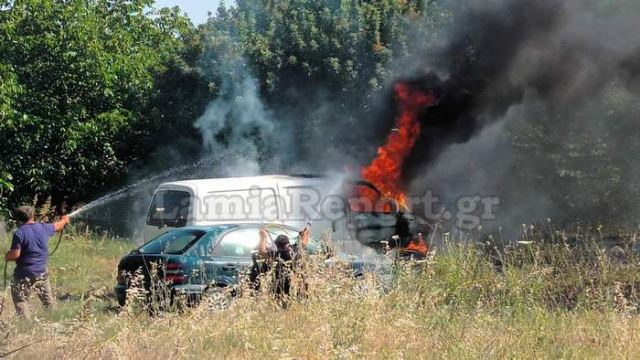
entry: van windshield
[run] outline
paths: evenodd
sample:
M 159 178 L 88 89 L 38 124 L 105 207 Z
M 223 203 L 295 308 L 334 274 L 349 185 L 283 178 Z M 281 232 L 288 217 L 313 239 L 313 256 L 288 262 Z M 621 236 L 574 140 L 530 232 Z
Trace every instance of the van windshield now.
M 186 191 L 174 190 L 160 190 L 154 195 L 147 218 L 147 224 L 158 226 L 181 227 L 186 225 L 186 221 L 189 213 L 190 199 L 190 193 Z

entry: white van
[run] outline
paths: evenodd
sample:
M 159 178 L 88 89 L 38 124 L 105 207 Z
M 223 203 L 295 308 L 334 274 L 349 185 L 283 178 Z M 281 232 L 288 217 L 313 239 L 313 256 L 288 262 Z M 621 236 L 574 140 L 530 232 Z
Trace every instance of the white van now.
M 364 187 L 380 195 L 379 191 L 368 182 L 347 180 L 337 177 L 269 175 L 263 176 L 191 180 L 173 182 L 161 184 L 156 190 L 151 201 L 146 221 L 145 241 L 160 233 L 164 227 L 178 227 L 238 223 L 259 223 L 263 222 L 280 223 L 301 229 L 310 221 L 313 234 L 330 233 L 333 239 L 348 240 L 356 237 L 361 243 L 370 244 L 387 239 L 398 232 L 397 225 L 397 210 L 377 211 L 371 207 L 355 211 L 351 195 L 358 192 L 355 188 Z

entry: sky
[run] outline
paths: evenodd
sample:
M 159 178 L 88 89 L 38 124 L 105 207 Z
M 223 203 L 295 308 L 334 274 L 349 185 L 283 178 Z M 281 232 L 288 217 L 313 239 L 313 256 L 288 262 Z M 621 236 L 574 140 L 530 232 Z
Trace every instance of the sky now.
M 215 12 L 215 11 L 222 0 L 156 0 L 154 7 L 158 8 L 178 6 L 188 15 L 194 24 L 198 25 L 206 22 L 208 12 Z M 231 5 L 235 2 L 232 0 L 225 0 L 225 5 Z

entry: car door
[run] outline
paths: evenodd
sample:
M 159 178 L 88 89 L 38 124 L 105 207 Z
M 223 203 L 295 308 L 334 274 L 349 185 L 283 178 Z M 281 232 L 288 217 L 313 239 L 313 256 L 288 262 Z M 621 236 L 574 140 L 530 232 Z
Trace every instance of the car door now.
M 260 239 L 259 230 L 256 226 L 249 228 L 242 228 L 228 232 L 216 241 L 211 250 L 210 256 L 205 263 L 206 270 L 208 273 L 208 278 L 213 279 L 214 284 L 220 286 L 225 286 L 238 284 L 239 274 L 246 272 L 252 267 L 252 255 L 256 250 Z
M 213 249 L 221 232 L 208 232 L 194 247 L 190 253 L 195 259 L 193 273 L 191 277 L 192 282 L 205 285 L 208 285 L 215 282 L 216 266 L 216 262 L 212 255 Z

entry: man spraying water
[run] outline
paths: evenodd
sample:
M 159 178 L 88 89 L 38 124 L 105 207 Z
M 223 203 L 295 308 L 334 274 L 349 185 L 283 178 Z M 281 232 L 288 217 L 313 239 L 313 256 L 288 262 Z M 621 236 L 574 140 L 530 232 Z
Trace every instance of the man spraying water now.
M 17 315 L 30 318 L 28 302 L 31 293 L 35 292 L 47 309 L 54 305 L 54 299 L 51 288 L 47 266 L 48 265 L 49 251 L 48 241 L 56 232 L 60 232 L 69 222 L 69 216 L 62 216 L 60 220 L 54 223 L 39 223 L 35 221 L 35 213 L 32 206 L 22 206 L 17 209 L 16 214 L 17 221 L 22 224 L 14 233 L 11 248 L 5 256 L 5 261 L 17 261 L 11 286 L 11 292 Z

